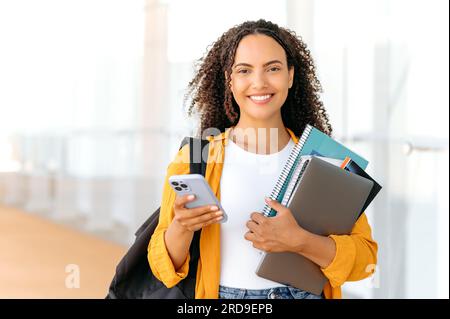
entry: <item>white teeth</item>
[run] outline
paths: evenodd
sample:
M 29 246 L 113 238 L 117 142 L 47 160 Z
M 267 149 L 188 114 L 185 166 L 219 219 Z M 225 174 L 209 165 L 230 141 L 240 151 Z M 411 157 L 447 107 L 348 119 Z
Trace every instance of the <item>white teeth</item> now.
M 252 100 L 261 101 L 268 99 L 272 96 L 269 94 L 270 95 L 256 96 L 250 96 L 250 97 Z

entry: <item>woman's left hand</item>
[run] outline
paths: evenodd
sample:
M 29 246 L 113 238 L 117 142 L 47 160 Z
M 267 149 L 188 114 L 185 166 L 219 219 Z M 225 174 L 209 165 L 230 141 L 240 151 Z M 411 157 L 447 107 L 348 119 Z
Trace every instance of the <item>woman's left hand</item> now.
M 251 219 L 245 224 L 249 230 L 244 237 L 248 240 L 252 242 L 255 248 L 268 252 L 281 252 L 288 251 L 297 253 L 301 251 L 306 232 L 307 231 L 300 227 L 289 209 L 276 201 L 266 199 L 266 203 L 275 210 L 278 212 L 275 217 L 266 217 L 260 213 L 254 212 L 251 215 Z

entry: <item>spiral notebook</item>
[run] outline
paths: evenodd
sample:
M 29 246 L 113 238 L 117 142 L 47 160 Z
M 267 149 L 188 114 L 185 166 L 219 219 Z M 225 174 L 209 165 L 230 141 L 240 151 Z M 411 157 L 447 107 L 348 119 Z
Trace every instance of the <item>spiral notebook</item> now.
M 340 143 L 311 125 L 307 125 L 297 144 L 296 144 L 291 152 L 285 165 L 271 193 L 268 197 L 281 203 L 285 193 L 288 184 L 301 160 L 301 156 L 306 155 L 314 155 L 342 160 L 349 156 L 360 168 L 364 169 L 368 166 L 368 161 L 356 153 L 352 151 Z M 275 216 L 276 211 L 266 204 L 261 212 L 267 217 Z
M 331 234 L 342 235 L 350 233 L 373 187 L 373 181 L 348 171 L 326 161 L 317 156 L 304 156 L 302 162 L 305 168 L 299 166 L 299 172 L 303 171 L 290 196 L 287 191 L 283 200 L 288 197 L 286 206 L 290 209 L 298 224 L 309 232 L 323 236 L 327 236 Z M 268 252 L 263 254 L 256 270 L 257 276 L 317 294 L 321 294 L 327 279 L 318 265 L 300 254 L 292 252 Z

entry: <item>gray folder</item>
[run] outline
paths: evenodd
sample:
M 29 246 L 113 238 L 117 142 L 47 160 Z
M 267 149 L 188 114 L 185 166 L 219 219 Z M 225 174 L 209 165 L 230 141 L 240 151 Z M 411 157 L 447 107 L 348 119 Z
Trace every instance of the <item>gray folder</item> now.
M 310 232 L 324 236 L 332 234 L 339 235 L 350 233 L 367 198 L 373 186 L 373 181 L 342 169 L 317 157 L 313 156 L 305 169 L 299 182 L 293 192 L 287 206 L 291 211 L 299 225 Z M 281 253 L 265 253 L 262 257 L 261 261 L 256 270 L 256 274 L 261 277 L 320 295 L 327 280 L 319 266 L 300 254 L 285 252 Z

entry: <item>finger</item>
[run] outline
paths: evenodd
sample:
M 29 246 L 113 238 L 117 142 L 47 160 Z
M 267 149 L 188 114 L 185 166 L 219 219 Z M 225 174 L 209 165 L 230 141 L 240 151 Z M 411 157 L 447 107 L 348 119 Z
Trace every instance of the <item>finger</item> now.
M 276 211 L 279 212 L 283 211 L 286 207 L 280 204 L 278 201 L 270 199 L 271 198 L 266 197 L 265 200 L 266 203 L 272 208 Z
M 245 239 L 252 242 L 252 246 L 257 249 L 263 251 L 264 251 L 264 244 L 263 244 L 259 241 L 258 236 L 253 233 L 249 232 L 247 232 L 244 236 Z
M 192 228 L 197 228 L 199 229 L 212 224 L 220 222 L 223 218 L 223 216 L 214 216 L 214 217 L 207 220 L 203 221 L 202 222 L 191 225 Z
M 255 233 L 248 231 L 250 232 L 246 232 L 244 236 L 245 239 L 252 242 L 256 242 L 257 241 L 257 237 Z
M 180 209 L 184 208 L 184 205 L 188 203 L 189 202 L 193 201 L 195 199 L 195 195 L 191 194 L 187 194 L 189 195 L 179 196 L 178 194 L 177 196 L 174 203 L 175 208 Z
M 214 211 L 209 210 L 201 213 L 197 213 L 196 215 L 192 214 L 191 209 L 187 209 L 182 212 L 183 216 L 182 218 L 184 219 L 186 223 L 190 225 L 201 224 L 208 222 L 209 220 L 217 218 L 223 216 L 223 212 L 222 211 L 212 210 Z
M 258 224 L 264 223 L 265 221 L 268 217 L 266 217 L 260 213 L 257 213 L 255 212 L 250 215 L 251 220 L 257 223 Z
M 262 243 L 264 241 L 262 237 L 257 233 L 249 231 L 244 235 L 244 239 L 245 238 L 256 243 Z
M 185 212 L 186 210 L 190 217 L 199 217 L 199 216 L 213 212 L 218 212 L 220 208 L 214 205 L 206 205 L 204 206 L 193 208 L 185 208 Z
M 252 232 L 255 233 L 259 233 L 260 229 L 259 228 L 260 226 L 252 220 L 246 223 L 247 228 Z

